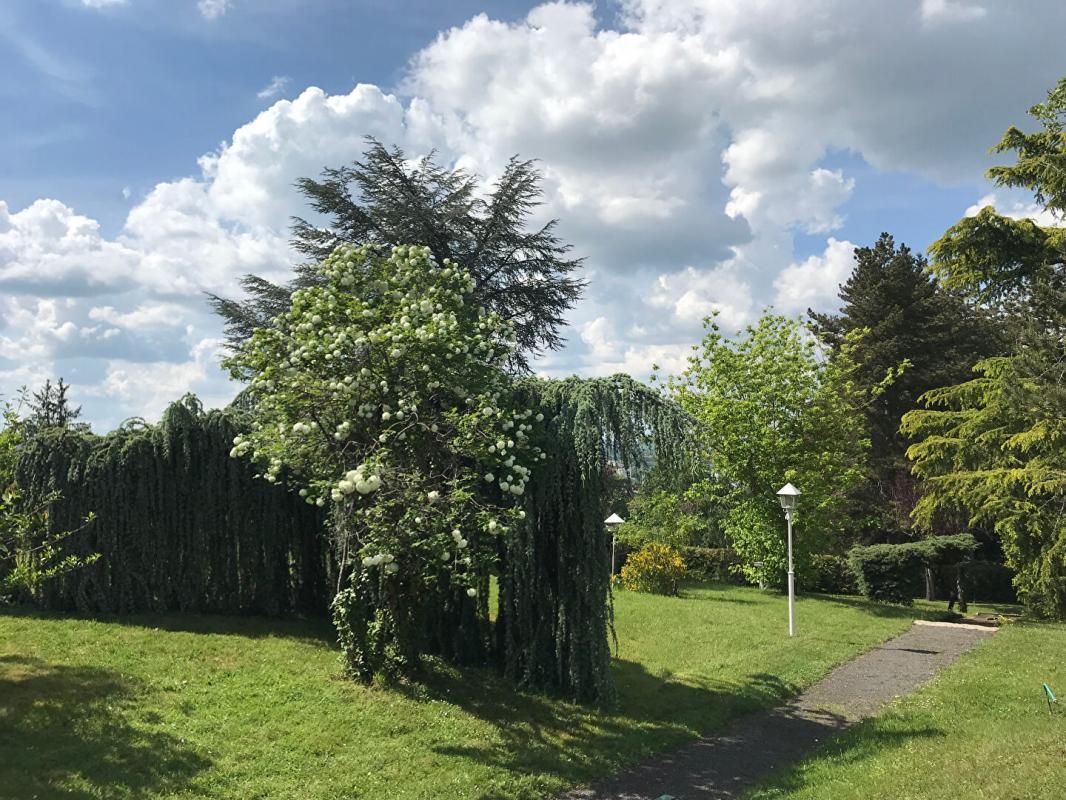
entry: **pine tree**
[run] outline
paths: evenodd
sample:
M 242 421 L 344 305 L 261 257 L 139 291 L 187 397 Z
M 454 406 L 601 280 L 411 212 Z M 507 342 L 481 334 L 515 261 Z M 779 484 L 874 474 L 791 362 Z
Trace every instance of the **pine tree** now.
M 873 396 L 865 411 L 871 440 L 869 481 L 856 495 L 857 509 L 877 531 L 908 526 L 908 521 L 917 493 L 905 455 L 908 440 L 898 431 L 903 414 L 916 407 L 920 396 L 929 390 L 959 382 L 969 376 L 974 362 L 997 351 L 997 339 L 987 314 L 966 303 L 961 296 L 942 287 L 928 271 L 926 260 L 903 244 L 897 247 L 892 236 L 884 232 L 874 246 L 856 248 L 856 265 L 847 282 L 840 287 L 839 298 L 844 302 L 838 315 L 809 312 L 816 334 L 838 352 L 846 334 L 867 330 L 854 347 L 855 382 L 867 390 L 878 386 L 889 372 L 906 365 L 896 379 Z
M 23 423 L 25 432 L 31 435 L 44 429 L 53 428 L 69 429 L 73 427 L 80 429 L 87 429 L 87 425 L 75 422 L 81 415 L 81 407 L 72 405 L 67 395 L 70 387 L 61 377 L 54 385 L 49 378 L 42 388 L 32 394 L 32 398 L 28 402 L 28 414 Z
M 1041 227 L 1033 221 L 1008 219 L 988 207 L 954 225 L 931 249 L 933 268 L 945 284 L 998 311 L 1009 334 L 1007 354 L 979 361 L 970 379 L 930 392 L 923 397 L 925 408 L 906 414 L 903 429 L 916 440 L 908 453 L 928 489 L 915 510 L 916 522 L 930 528 L 942 514 L 963 512 L 972 524 L 989 526 L 1000 536 L 1008 565 L 1016 570 L 1015 584 L 1030 610 L 1045 616 L 1066 618 L 1066 308 L 1066 227 Z M 1002 185 L 1029 187 L 1050 213 L 1066 211 L 1066 130 L 1066 78 L 1030 113 L 1043 123 L 1043 130 L 1028 136 L 1011 127 L 995 150 L 1017 152 L 1017 163 L 991 169 L 990 176 Z
M 582 260 L 567 258 L 570 248 L 555 235 L 555 220 L 530 231 L 525 226 L 543 194 L 535 162 L 511 159 L 491 192 L 482 197 L 477 179 L 460 169 L 448 169 L 436 163 L 432 153 L 411 166 L 402 151 L 368 138 L 369 147 L 362 160 L 345 167 L 325 169 L 320 180 L 301 178 L 296 184 L 315 212 L 330 221 L 326 228 L 296 217 L 293 224 L 293 247 L 309 259 L 295 268 L 295 278 L 285 287 L 250 274 L 240 282 L 248 298 L 240 301 L 209 295 L 212 306 L 227 322 L 227 338 L 233 347 L 247 340 L 255 328 L 269 326 L 274 318 L 288 309 L 291 291 L 321 283 L 314 267 L 340 244 L 392 246 L 414 242 L 429 246 L 439 265 L 448 258 L 473 274 L 476 282 L 475 301 L 514 323 L 519 352 L 515 366 L 525 369 L 529 356 L 564 344 L 558 332 L 566 313 L 583 292 L 584 282 L 575 276 Z

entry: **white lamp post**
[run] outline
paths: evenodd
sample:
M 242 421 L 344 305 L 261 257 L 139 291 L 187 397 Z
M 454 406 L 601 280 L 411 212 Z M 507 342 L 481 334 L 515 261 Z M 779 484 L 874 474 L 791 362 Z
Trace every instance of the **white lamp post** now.
M 794 614 L 795 592 L 792 532 L 793 513 L 797 506 L 800 491 L 789 482 L 776 493 L 781 505 L 784 510 L 787 524 L 788 572 L 788 601 L 789 637 L 795 636 L 795 618 Z
M 611 575 L 615 575 L 615 532 L 618 526 L 625 520 L 615 513 L 612 513 L 604 522 L 611 534 Z

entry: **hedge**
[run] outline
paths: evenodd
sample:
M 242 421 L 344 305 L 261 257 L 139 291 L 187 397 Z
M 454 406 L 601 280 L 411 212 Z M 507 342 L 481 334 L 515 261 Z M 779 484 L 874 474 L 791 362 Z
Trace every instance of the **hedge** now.
M 849 554 L 849 562 L 856 577 L 861 594 L 869 599 L 881 602 L 909 604 L 915 595 L 920 594 L 923 583 L 922 569 L 954 564 L 971 558 L 976 547 L 976 541 L 971 534 L 959 534 L 952 536 L 933 537 L 902 544 L 883 544 L 852 548 Z
M 732 583 L 739 585 L 747 582 L 739 570 L 741 559 L 731 548 L 711 548 L 692 546 L 680 546 L 676 548 L 681 554 L 686 564 L 689 576 L 701 580 Z
M 97 519 L 65 542 L 64 549 L 77 555 L 101 554 L 95 563 L 45 583 L 33 600 L 43 608 L 108 613 L 183 611 L 278 615 L 325 613 L 332 595 L 333 570 L 322 510 L 306 504 L 295 493 L 257 478 L 251 462 L 229 457 L 233 437 L 243 430 L 239 411 L 206 411 L 191 395 L 167 408 L 157 426 L 134 421 L 105 436 L 56 429 L 29 440 L 16 467 L 16 480 L 30 498 L 58 490 L 60 497 L 50 508 L 50 523 L 56 531 L 75 529 L 90 511 Z
M 812 556 L 809 568 L 809 574 L 803 584 L 798 589 L 815 593 L 834 594 L 859 594 L 856 577 L 847 557 L 827 554 L 817 554 Z

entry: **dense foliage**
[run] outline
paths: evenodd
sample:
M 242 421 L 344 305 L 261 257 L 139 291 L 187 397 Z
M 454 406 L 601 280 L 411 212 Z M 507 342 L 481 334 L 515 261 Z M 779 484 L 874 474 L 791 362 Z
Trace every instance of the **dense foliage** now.
M 995 354 L 999 336 L 986 315 L 955 292 L 946 289 L 928 272 L 926 260 L 903 245 L 897 247 L 891 235 L 883 234 L 874 246 L 855 248 L 856 267 L 838 292 L 842 303 L 839 314 L 810 313 L 818 337 L 836 351 L 844 345 L 848 334 L 863 333 L 852 345 L 852 381 L 872 394 L 863 411 L 871 441 L 868 478 L 855 489 L 853 513 L 864 522 L 866 539 L 877 539 L 880 531 L 910 528 L 910 514 L 920 492 L 905 456 L 907 440 L 898 432 L 902 415 L 913 408 L 924 392 L 964 380 L 978 358 Z M 907 365 L 890 384 L 875 393 L 887 374 L 902 365 Z
M 924 569 L 956 564 L 971 557 L 976 547 L 976 541 L 971 534 L 933 537 L 900 544 L 880 544 L 853 548 L 848 556 L 861 593 L 869 599 L 882 602 L 909 604 L 918 592 Z
M 428 248 L 397 246 L 388 255 L 370 247 L 339 247 L 318 267 L 323 283 L 293 292 L 290 308 L 268 328 L 260 328 L 227 364 L 236 375 L 253 374 L 249 390 L 255 397 L 252 432 L 234 441 L 234 456 L 248 454 L 263 466 L 268 482 L 290 474 L 308 503 L 331 506 L 342 574 L 333 614 L 352 675 L 368 681 L 377 673 L 396 674 L 416 669 L 421 653 L 441 651 L 456 660 L 484 658 L 488 574 L 499 550 L 499 540 L 526 514 L 519 507 L 533 464 L 544 456 L 532 440 L 544 415 L 515 403 L 503 368 L 512 352 L 513 328 L 497 314 L 475 304 L 473 276 L 446 260 L 438 269 Z
M 16 482 L 16 468 L 28 434 L 27 421 L 19 416 L 19 406 L 7 401 L 0 410 L 0 598 L 12 596 L 21 599 L 35 596 L 47 582 L 95 561 L 99 554 L 88 552 L 79 557 L 64 549 L 64 542 L 83 526 L 92 522 L 92 514 L 88 512 L 76 528 L 64 530 L 49 525 L 49 506 L 58 499 L 59 493 L 52 491 L 29 497 Z
M 34 598 L 44 607 L 95 612 L 120 612 L 178 610 L 272 614 L 323 611 L 328 603 L 328 562 L 320 510 L 307 506 L 282 488 L 257 479 L 250 465 L 227 457 L 232 439 L 245 428 L 234 412 L 205 411 L 191 395 L 166 409 L 158 426 L 132 421 L 105 437 L 55 427 L 26 442 L 17 463 L 16 479 L 29 498 L 50 500 L 49 531 L 56 533 L 79 528 L 88 512 L 95 512 L 95 521 L 62 543 L 62 557 L 101 555 L 93 565 L 60 576 L 37 587 Z
M 249 299 L 238 301 L 212 296 L 212 304 L 226 321 L 228 338 L 235 347 L 248 339 L 256 328 L 269 327 L 275 317 L 288 310 L 292 291 L 324 284 L 318 266 L 339 244 L 393 246 L 416 242 L 427 245 L 439 266 L 450 259 L 471 273 L 474 284 L 471 299 L 513 323 L 517 347 L 511 354 L 512 366 L 525 367 L 527 354 L 562 346 L 559 330 L 565 313 L 582 294 L 584 283 L 575 276 L 581 261 L 567 257 L 569 247 L 556 236 L 554 220 L 534 230 L 525 229 L 532 211 L 541 199 L 540 177 L 533 162 L 511 159 L 492 190 L 483 196 L 476 178 L 458 169 L 446 169 L 435 162 L 432 154 L 412 164 L 398 148 L 390 150 L 371 138 L 362 162 L 324 171 L 321 182 L 306 177 L 297 184 L 315 212 L 329 219 L 329 227 L 297 219 L 294 229 L 294 248 L 310 257 L 310 263 L 297 267 L 295 281 L 283 287 L 251 274 L 241 282 Z
M 1066 617 L 1066 389 L 1066 228 L 1042 228 L 1031 220 L 1013 220 L 1000 215 L 989 207 L 953 226 L 932 248 L 932 265 L 944 283 L 995 309 L 1009 336 L 1009 353 L 978 362 L 972 379 L 925 394 L 925 408 L 908 413 L 903 420 L 903 430 L 917 441 L 907 452 L 928 489 L 914 512 L 919 524 L 932 528 L 942 515 L 965 513 L 973 526 L 988 526 L 1000 537 L 1007 563 L 1017 571 L 1016 587 L 1031 611 L 1045 616 Z M 1032 137 L 1011 129 L 997 149 L 1016 149 L 1019 162 L 991 171 L 997 182 L 1034 188 L 1050 212 L 1066 209 L 1066 190 L 1056 171 L 1066 158 L 1066 91 L 1062 82 L 1047 101 L 1032 110 L 1045 129 Z
M 238 375 L 251 375 L 252 431 L 234 441 L 233 455 L 254 457 L 270 482 L 289 477 L 309 504 L 330 506 L 341 571 L 333 615 L 351 674 L 362 680 L 413 673 L 425 654 L 438 654 L 457 662 L 483 661 L 494 651 L 505 672 L 523 686 L 557 689 L 579 700 L 602 700 L 609 695 L 609 612 L 606 540 L 602 518 L 609 465 L 635 466 L 652 452 L 668 464 L 686 431 L 661 411 L 671 406 L 657 394 L 626 379 L 514 382 L 506 368 L 516 348 L 513 325 L 476 302 L 474 276 L 448 261 L 437 265 L 428 247 L 399 246 L 390 249 L 340 247 L 318 267 L 322 283 L 293 293 L 290 310 L 256 332 L 227 364 Z M 493 573 L 500 575 L 500 608 L 493 640 L 489 623 L 488 584 Z
M 809 575 L 801 590 L 817 593 L 836 594 L 858 594 L 859 592 L 855 574 L 847 557 L 833 554 L 819 554 L 812 557 L 810 566 Z
M 698 579 L 715 582 L 725 582 L 743 584 L 745 581 L 741 567 L 742 561 L 734 550 L 723 547 L 679 546 L 675 547 L 683 558 L 689 575 Z
M 823 358 L 814 339 L 795 321 L 767 314 L 735 339 L 726 339 L 713 321 L 687 370 L 668 384 L 681 406 L 701 423 L 702 446 L 722 491 L 723 528 L 732 546 L 743 560 L 747 578 L 781 584 L 786 569 L 785 524 L 774 492 L 787 481 L 796 484 L 803 493 L 796 531 L 797 572 L 804 575 L 812 555 L 838 545 L 841 536 L 852 524 L 847 513 L 847 493 L 862 479 L 867 442 L 860 410 L 866 396 L 853 384 L 849 358 L 852 336 L 833 360 Z
M 498 634 L 503 639 L 502 654 L 506 673 L 523 686 L 553 688 L 577 699 L 596 700 L 614 696 L 609 678 L 611 610 L 609 602 L 609 538 L 603 523 L 619 474 L 630 475 L 649 470 L 652 464 L 671 473 L 688 474 L 691 470 L 693 421 L 666 397 L 624 374 L 600 379 L 524 380 L 519 387 L 528 404 L 541 406 L 547 418 L 542 444 L 547 456 L 532 475 L 526 502 L 530 517 L 510 532 L 501 570 Z
M 638 548 L 649 542 L 659 542 L 676 547 L 687 546 L 704 548 L 725 546 L 726 541 L 721 522 L 723 512 L 716 487 L 712 481 L 705 479 L 692 484 L 680 491 L 651 488 L 639 490 L 627 503 L 627 519 L 617 532 L 617 541 L 631 548 Z
M 685 578 L 687 571 L 686 564 L 680 553 L 669 545 L 651 542 L 629 556 L 620 573 L 620 585 L 627 590 L 666 595 L 677 595 L 680 583 Z

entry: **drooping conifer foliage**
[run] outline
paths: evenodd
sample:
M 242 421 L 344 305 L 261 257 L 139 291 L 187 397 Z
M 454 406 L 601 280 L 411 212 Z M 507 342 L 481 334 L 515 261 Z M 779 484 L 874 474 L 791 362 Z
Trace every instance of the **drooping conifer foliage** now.
M 650 467 L 687 474 L 693 469 L 694 421 L 668 398 L 624 374 L 602 379 L 526 380 L 518 390 L 528 403 L 542 409 L 548 420 L 540 442 L 547 455 L 532 475 L 525 505 L 529 516 L 508 535 L 500 572 L 500 603 L 497 631 L 505 673 L 522 686 L 557 691 L 580 701 L 601 702 L 614 696 L 609 677 L 611 613 L 610 598 L 609 538 L 605 530 L 607 467 L 617 463 L 629 474 Z
M 64 553 L 81 557 L 101 556 L 93 563 L 40 585 L 35 598 L 44 607 L 92 612 L 123 612 L 176 610 L 271 614 L 324 611 L 329 599 L 329 568 L 320 510 L 307 506 L 286 490 L 258 479 L 251 465 L 228 457 L 233 437 L 245 429 L 235 412 L 203 411 L 197 399 L 189 396 L 167 408 L 158 426 L 132 420 L 106 437 L 54 427 L 26 441 L 17 463 L 16 482 L 30 498 L 57 492 L 48 520 L 55 531 L 82 529 L 63 542 Z M 95 520 L 83 528 L 84 518 L 91 511 Z
M 471 272 L 475 283 L 473 299 L 513 323 L 518 347 L 513 354 L 513 366 L 525 367 L 527 354 L 562 346 L 559 330 L 565 313 L 582 294 L 584 284 L 575 274 L 581 261 L 567 257 L 570 248 L 555 234 L 555 221 L 527 230 L 528 219 L 541 198 L 540 177 L 534 162 L 512 158 L 487 197 L 480 194 L 477 179 L 461 170 L 441 167 L 431 154 L 412 165 L 399 148 L 389 149 L 370 137 L 364 159 L 349 166 L 324 170 L 321 180 L 303 178 L 296 184 L 316 213 L 328 219 L 328 226 L 296 218 L 293 230 L 295 248 L 310 257 L 310 263 L 297 266 L 294 281 L 283 287 L 251 274 L 241 281 L 247 300 L 234 300 L 211 296 L 213 307 L 226 320 L 228 340 L 234 347 L 247 340 L 255 329 L 270 326 L 275 317 L 287 310 L 292 290 L 323 284 L 316 266 L 340 244 L 390 246 L 419 242 L 429 247 L 438 265 L 449 259 Z

